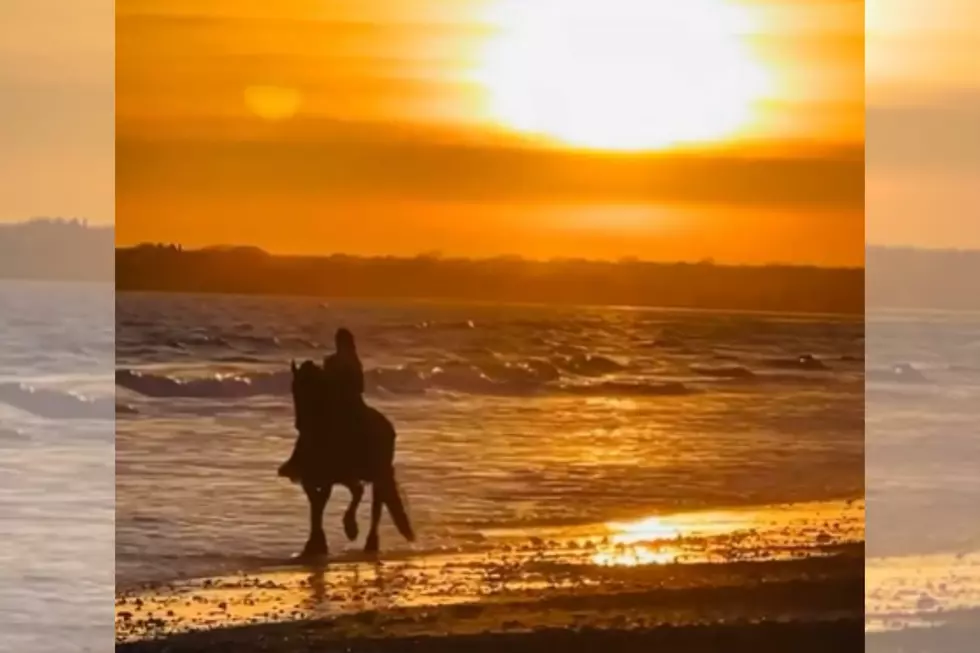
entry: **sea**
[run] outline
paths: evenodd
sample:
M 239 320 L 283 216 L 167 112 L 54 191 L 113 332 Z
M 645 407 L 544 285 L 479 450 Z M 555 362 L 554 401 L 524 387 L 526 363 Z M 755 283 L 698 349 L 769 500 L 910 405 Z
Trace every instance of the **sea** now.
M 980 487 L 980 313 L 956 312 L 871 310 L 867 316 L 866 461 L 867 510 L 866 551 L 866 613 L 870 629 L 888 629 L 945 624 L 967 625 L 975 630 L 980 619 Z M 962 640 L 934 650 L 972 650 L 976 631 Z
M 105 651 L 112 641 L 114 482 L 113 478 L 114 356 L 114 289 L 111 284 L 73 284 L 0 280 L 0 652 L 67 653 Z
M 367 401 L 388 415 L 397 429 L 396 471 L 419 539 L 404 542 L 385 517 L 381 549 L 390 556 L 479 550 L 488 533 L 634 519 L 690 511 L 861 498 L 864 491 L 864 325 L 861 317 L 411 301 L 328 301 L 314 298 L 122 293 L 117 296 L 116 577 L 119 588 L 235 572 L 284 560 L 301 549 L 307 535 L 308 511 L 302 490 L 275 474 L 294 444 L 289 361 L 318 360 L 331 352 L 334 330 L 342 326 L 353 330 L 366 371 Z M 348 494 L 337 488 L 324 520 L 333 555 L 342 556 L 363 544 L 344 540 L 340 519 Z M 368 511 L 359 513 L 364 533 Z
M 381 548 L 392 557 L 481 550 L 487 533 L 620 521 L 686 512 L 863 497 L 867 478 L 867 610 L 871 630 L 976 618 L 980 597 L 980 528 L 975 508 L 980 498 L 980 314 L 873 311 L 866 318 L 641 309 L 428 302 L 339 301 L 221 295 L 115 294 L 109 285 L 2 281 L 0 285 L 0 488 L 0 651 L 97 651 L 108 645 L 113 588 L 235 572 L 280 561 L 300 550 L 307 532 L 307 508 L 301 491 L 274 473 L 294 445 L 288 362 L 329 354 L 333 331 L 342 325 L 354 330 L 367 371 L 368 401 L 389 415 L 398 430 L 397 472 L 419 539 L 406 544 L 386 520 Z M 361 545 L 343 539 L 339 516 L 348 498 L 339 488 L 325 518 L 331 546 L 338 557 Z

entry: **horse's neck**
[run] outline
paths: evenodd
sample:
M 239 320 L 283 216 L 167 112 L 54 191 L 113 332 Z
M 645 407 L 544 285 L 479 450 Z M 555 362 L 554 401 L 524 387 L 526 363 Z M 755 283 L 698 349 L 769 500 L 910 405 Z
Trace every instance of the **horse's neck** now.
M 304 437 L 317 441 L 322 441 L 330 438 L 332 429 L 328 420 L 319 418 L 304 426 L 301 430 Z

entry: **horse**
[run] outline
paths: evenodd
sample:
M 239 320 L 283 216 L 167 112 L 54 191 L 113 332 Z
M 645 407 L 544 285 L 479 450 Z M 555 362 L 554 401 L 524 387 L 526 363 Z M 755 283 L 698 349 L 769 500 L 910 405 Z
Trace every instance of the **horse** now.
M 366 553 L 377 554 L 380 548 L 378 528 L 383 508 L 387 507 L 400 534 L 409 541 L 414 541 L 414 533 L 398 489 L 393 465 L 395 448 L 396 432 L 391 421 L 375 408 L 368 406 L 364 407 L 363 426 L 358 433 L 336 434 L 350 439 L 350 443 L 334 461 L 329 459 L 329 443 L 335 435 L 329 399 L 329 379 L 324 369 L 308 359 L 299 366 L 291 360 L 292 383 L 291 388 L 298 432 L 319 445 L 310 448 L 314 453 L 313 460 L 305 461 L 300 482 L 310 505 L 310 532 L 302 557 L 327 555 L 328 548 L 322 524 L 322 516 L 334 485 L 343 485 L 351 491 L 351 502 L 344 516 L 344 532 L 352 542 L 357 536 L 356 511 L 363 496 L 365 482 L 372 485 L 371 525 L 364 549 Z

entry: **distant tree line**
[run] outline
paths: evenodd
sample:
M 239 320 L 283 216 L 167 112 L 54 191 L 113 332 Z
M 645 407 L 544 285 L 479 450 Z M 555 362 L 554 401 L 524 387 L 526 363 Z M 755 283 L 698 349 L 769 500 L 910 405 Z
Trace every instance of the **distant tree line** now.
M 318 296 L 340 298 L 404 298 L 576 304 L 616 305 L 861 314 L 864 309 L 864 270 L 781 265 L 761 266 L 726 266 L 707 261 L 696 263 L 662 263 L 631 260 L 614 262 L 579 260 L 530 261 L 511 256 L 486 259 L 446 258 L 435 252 L 415 257 L 359 257 L 340 254 L 320 257 L 272 255 L 253 247 L 228 247 L 186 250 L 175 244 L 145 244 L 116 251 L 116 284 L 119 291 L 148 291 Z
M 866 256 L 867 284 L 867 304 L 869 308 L 955 310 L 980 310 L 980 251 L 960 250 L 929 250 L 910 248 L 869 247 Z
M 114 274 L 114 263 L 112 253 L 114 249 L 114 229 L 110 226 L 92 226 L 86 220 L 78 218 L 37 218 L 32 220 L 10 223 L 0 223 L 0 278 L 111 282 Z

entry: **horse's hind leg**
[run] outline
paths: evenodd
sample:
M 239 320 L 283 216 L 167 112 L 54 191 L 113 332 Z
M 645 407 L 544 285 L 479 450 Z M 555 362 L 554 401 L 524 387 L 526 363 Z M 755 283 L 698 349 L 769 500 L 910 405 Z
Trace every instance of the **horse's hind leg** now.
M 328 546 L 322 523 L 323 512 L 331 494 L 331 485 L 320 488 L 304 483 L 303 488 L 308 498 L 310 509 L 310 535 L 302 553 L 303 557 L 320 556 L 328 554 Z
M 363 483 L 356 481 L 346 484 L 351 494 L 351 501 L 344 515 L 343 520 L 344 531 L 349 541 L 356 541 L 359 531 L 356 515 L 359 505 L 363 497 L 364 491 Z
M 378 484 L 373 484 L 372 489 L 371 522 L 369 533 L 366 540 L 364 552 L 373 554 L 378 553 L 380 548 L 379 541 L 378 529 L 384 503 L 383 498 L 383 491 L 379 492 Z

